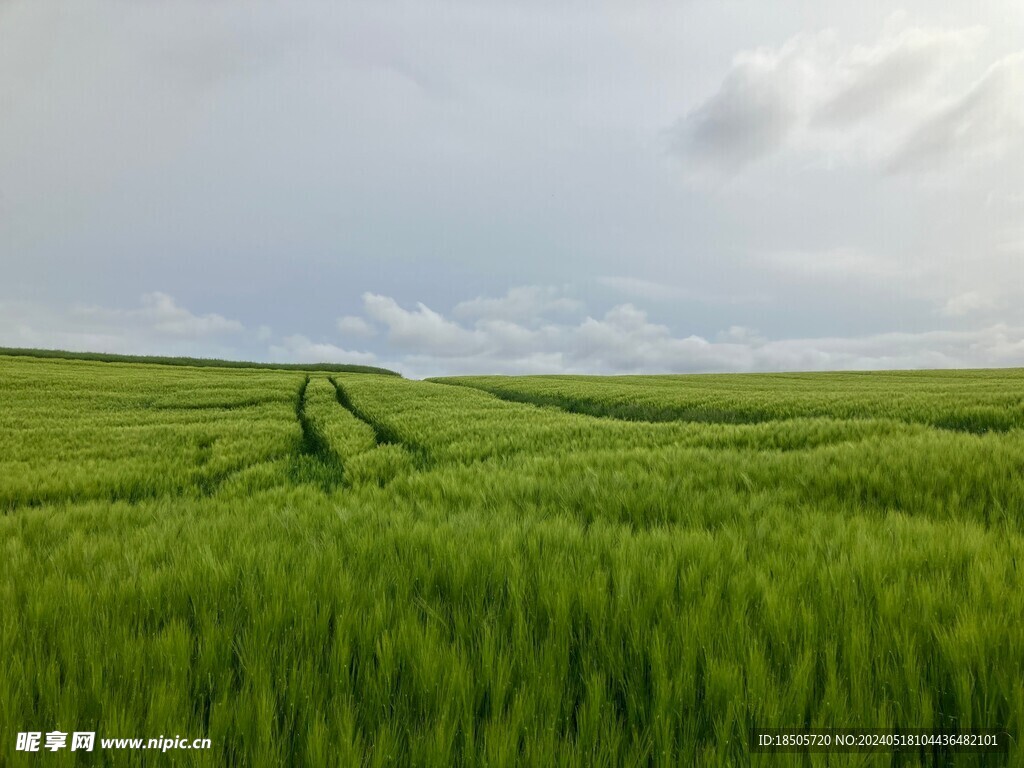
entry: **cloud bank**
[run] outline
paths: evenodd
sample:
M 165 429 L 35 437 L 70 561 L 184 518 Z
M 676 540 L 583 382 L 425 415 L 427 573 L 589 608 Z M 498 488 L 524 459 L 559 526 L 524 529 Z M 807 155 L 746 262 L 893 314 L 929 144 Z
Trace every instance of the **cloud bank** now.
M 596 317 L 585 313 L 573 321 L 548 315 L 526 325 L 504 320 L 479 319 L 463 325 L 421 304 L 407 310 L 392 298 L 368 293 L 364 297 L 366 315 L 379 325 L 394 350 L 400 352 L 401 367 L 412 375 L 472 373 L 667 373 L 893 369 L 898 368 L 939 368 L 1024 365 L 1024 328 L 997 323 L 972 330 L 952 330 L 915 333 L 886 333 L 855 337 L 817 337 L 768 340 L 753 330 L 735 326 L 724 330 L 712 340 L 696 335 L 679 334 L 652 320 L 647 312 L 630 303 L 616 305 Z M 969 304 L 974 300 L 965 297 L 959 304 Z
M 600 313 L 588 313 L 583 303 L 548 285 L 514 288 L 501 297 L 480 297 L 456 304 L 452 311 L 467 319 L 454 319 L 419 302 L 407 308 L 391 297 L 368 292 L 362 298 L 362 314 L 340 317 L 337 330 L 318 340 L 299 333 L 276 334 L 264 325 L 251 330 L 216 313 L 194 314 L 163 293 L 146 294 L 136 309 L 73 306 L 63 313 L 51 313 L 34 304 L 0 303 L 0 346 L 23 346 L 150 354 L 188 354 L 201 339 L 208 356 L 288 362 L 349 362 L 393 367 L 411 377 L 481 373 L 536 374 L 546 373 L 615 374 L 948 368 L 1024 365 L 1024 327 L 1000 323 L 982 324 L 971 330 L 883 333 L 851 337 L 767 338 L 755 329 L 732 325 L 710 337 L 676 332 L 633 303 L 619 303 Z M 959 317 L 986 308 L 981 297 L 967 292 L 953 298 L 942 308 L 945 315 Z M 541 298 L 545 308 L 518 321 L 507 318 L 509 307 L 521 307 L 525 297 Z M 376 351 L 351 342 L 353 328 L 364 342 L 376 339 Z M 502 312 L 469 312 L 465 308 L 501 308 Z
M 209 350 L 208 356 L 231 353 L 236 348 L 235 341 L 244 330 L 242 323 L 217 313 L 197 314 L 181 306 L 170 296 L 162 292 L 152 292 L 141 295 L 138 307 L 125 309 L 79 304 L 56 310 L 30 301 L 0 301 L 0 346 L 143 354 L 191 354 L 197 349 Z

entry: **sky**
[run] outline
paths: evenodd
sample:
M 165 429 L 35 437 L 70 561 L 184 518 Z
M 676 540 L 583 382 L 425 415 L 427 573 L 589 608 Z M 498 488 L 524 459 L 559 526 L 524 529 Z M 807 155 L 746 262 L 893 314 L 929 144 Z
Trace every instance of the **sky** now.
M 620 2 L 296 0 L 0 0 L 0 345 L 289 362 L 330 361 L 383 365 L 411 377 L 471 373 L 640 373 L 1024 366 L 1024 8 L 1018 0 L 887 2 L 701 0 Z

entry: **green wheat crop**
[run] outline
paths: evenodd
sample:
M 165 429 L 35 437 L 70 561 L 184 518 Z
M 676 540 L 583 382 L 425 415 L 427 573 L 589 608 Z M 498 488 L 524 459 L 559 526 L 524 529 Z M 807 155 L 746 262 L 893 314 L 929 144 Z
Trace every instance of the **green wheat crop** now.
M 1021 753 L 756 755 L 749 741 L 753 727 L 1001 728 L 1018 739 L 1024 718 L 1024 371 L 656 377 L 483 377 L 420 382 L 376 374 L 174 366 L 0 356 L 0 765 L 373 766 L 1022 765 Z M 57 730 L 126 737 L 209 737 L 210 751 L 16 753 L 17 732 Z

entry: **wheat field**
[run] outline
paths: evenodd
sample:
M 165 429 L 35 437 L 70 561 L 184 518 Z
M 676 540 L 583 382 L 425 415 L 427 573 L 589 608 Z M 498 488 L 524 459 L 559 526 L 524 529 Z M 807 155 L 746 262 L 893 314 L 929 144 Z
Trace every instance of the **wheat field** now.
M 621 377 L 476 377 L 422 381 L 339 370 L 279 370 L 0 356 L 0 765 L 390 766 L 933 765 L 1020 765 L 1018 753 L 766 755 L 753 751 L 749 733 L 758 727 L 998 728 L 1018 737 L 1024 717 L 1024 371 Z M 14 733 L 54 729 L 120 736 L 175 734 L 210 738 L 211 749 L 165 755 L 117 751 L 31 755 L 15 751 Z

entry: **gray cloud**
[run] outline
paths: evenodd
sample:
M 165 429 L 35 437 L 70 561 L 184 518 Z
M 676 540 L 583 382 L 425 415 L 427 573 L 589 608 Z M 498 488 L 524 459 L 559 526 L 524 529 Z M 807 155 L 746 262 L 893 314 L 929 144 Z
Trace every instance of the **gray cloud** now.
M 958 150 L 970 152 L 973 139 L 951 139 L 963 133 L 964 113 L 983 108 L 1002 117 L 986 128 L 990 141 L 1010 137 L 1016 127 L 1003 116 L 1010 91 L 1018 86 L 1003 75 L 998 85 L 988 85 L 991 72 L 956 105 L 942 109 L 950 81 L 984 39 L 984 30 L 976 26 L 948 29 L 914 27 L 900 28 L 897 20 L 890 20 L 889 29 L 871 45 L 844 45 L 833 31 L 795 36 L 777 48 L 764 47 L 738 53 L 717 92 L 688 114 L 674 129 L 675 150 L 689 162 L 731 173 L 784 148 L 875 165 L 905 137 L 907 124 L 916 126 L 896 162 L 902 169 L 916 165 L 900 158 Z M 1006 67 L 1000 64 L 993 69 L 1001 73 Z
M 783 146 L 796 127 L 800 115 L 795 83 L 788 75 L 785 56 L 759 51 L 739 57 L 725 78 L 718 92 L 687 116 L 675 129 L 674 147 L 681 155 L 701 165 L 710 164 L 727 171 L 735 171 Z

